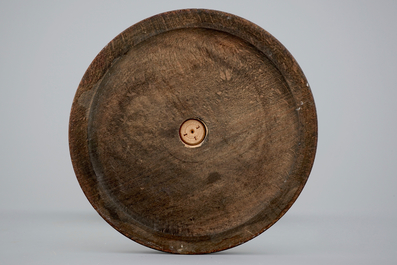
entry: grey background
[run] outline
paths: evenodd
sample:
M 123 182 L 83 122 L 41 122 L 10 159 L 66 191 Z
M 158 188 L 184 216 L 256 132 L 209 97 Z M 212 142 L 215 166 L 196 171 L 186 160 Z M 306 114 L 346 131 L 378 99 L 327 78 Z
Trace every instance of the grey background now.
M 396 137 L 397 89 L 397 1 L 391 1 L 132 1 L 80 1 L 1 1 L 0 6 L 0 123 L 0 264 L 187 264 L 230 264 L 319 264 L 351 264 L 356 261 L 365 264 L 396 264 L 397 235 L 396 176 L 397 141 Z M 297 60 L 309 81 L 316 101 L 319 124 L 319 139 L 317 156 L 310 178 L 301 195 L 287 214 L 265 233 L 241 246 L 221 253 L 201 256 L 185 256 L 164 254 L 139 245 L 118 233 L 101 219 L 85 198 L 76 180 L 69 157 L 67 132 L 70 107 L 77 87 L 85 71 L 98 52 L 121 31 L 145 18 L 163 12 L 183 8 L 205 8 L 225 11 L 245 18 L 264 28 L 284 44 Z

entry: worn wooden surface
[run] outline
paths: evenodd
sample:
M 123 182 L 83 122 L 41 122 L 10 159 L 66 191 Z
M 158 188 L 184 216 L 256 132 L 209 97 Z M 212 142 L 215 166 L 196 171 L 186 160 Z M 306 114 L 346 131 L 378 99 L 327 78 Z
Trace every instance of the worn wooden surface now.
M 181 10 L 161 14 L 143 21 L 127 29 L 108 44 L 90 65 L 78 88 L 72 108 L 69 133 L 71 157 L 78 180 L 89 201 L 104 219 L 126 236 L 149 247 L 173 253 L 207 253 L 226 249 L 245 242 L 267 229 L 285 213 L 296 199 L 306 182 L 314 160 L 317 137 L 317 123 L 314 103 L 308 83 L 294 59 L 276 39 L 259 27 L 241 18 L 220 12 L 205 10 Z M 206 136 L 197 148 L 189 148 L 180 136 L 181 125 L 188 119 L 197 119 L 206 126 Z

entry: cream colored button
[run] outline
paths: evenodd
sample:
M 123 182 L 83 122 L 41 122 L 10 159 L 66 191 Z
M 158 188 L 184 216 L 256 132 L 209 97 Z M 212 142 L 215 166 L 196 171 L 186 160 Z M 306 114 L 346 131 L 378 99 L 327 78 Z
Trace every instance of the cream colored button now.
M 189 119 L 184 122 L 181 126 L 179 131 L 180 137 L 183 142 L 190 147 L 196 147 L 200 146 L 200 145 L 204 139 L 206 134 L 206 129 L 204 125 L 201 121 L 194 119 Z

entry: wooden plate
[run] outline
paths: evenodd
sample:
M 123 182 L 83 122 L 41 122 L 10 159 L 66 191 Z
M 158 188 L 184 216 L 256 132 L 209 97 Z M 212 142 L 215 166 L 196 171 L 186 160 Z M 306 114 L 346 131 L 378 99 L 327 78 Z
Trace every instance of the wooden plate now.
M 314 102 L 307 80 L 293 57 L 273 36 L 253 23 L 233 15 L 217 11 L 193 9 L 163 13 L 140 22 L 121 33 L 102 50 L 90 65 L 79 86 L 72 107 L 69 130 L 70 150 L 74 169 L 82 189 L 92 205 L 107 222 L 124 235 L 148 247 L 172 253 L 208 253 L 227 249 L 245 242 L 265 231 L 289 209 L 300 193 L 307 180 L 314 160 L 317 138 L 317 122 Z

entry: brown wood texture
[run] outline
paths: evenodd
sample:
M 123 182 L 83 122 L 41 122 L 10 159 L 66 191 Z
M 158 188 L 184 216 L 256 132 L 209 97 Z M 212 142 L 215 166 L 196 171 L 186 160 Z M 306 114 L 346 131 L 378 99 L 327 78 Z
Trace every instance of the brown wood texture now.
M 70 148 L 73 165 L 81 187 L 92 205 L 105 220 L 124 235 L 146 246 L 168 252 L 189 254 L 214 252 L 230 248 L 245 242 L 260 234 L 277 221 L 291 206 L 305 185 L 314 161 L 317 139 L 317 121 L 314 101 L 307 81 L 297 63 L 286 49 L 269 33 L 248 21 L 230 14 L 208 10 L 193 9 L 168 12 L 147 19 L 127 29 L 108 44 L 93 61 L 80 83 L 72 107 L 69 131 Z M 204 140 L 195 148 L 190 148 L 181 139 L 179 131 L 184 121 L 197 118 L 206 128 Z

